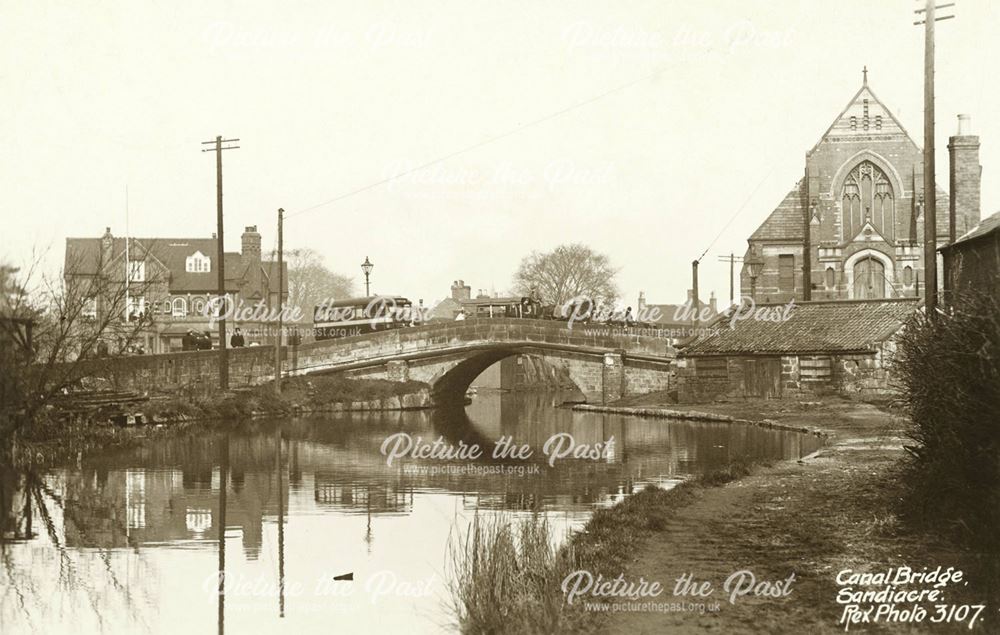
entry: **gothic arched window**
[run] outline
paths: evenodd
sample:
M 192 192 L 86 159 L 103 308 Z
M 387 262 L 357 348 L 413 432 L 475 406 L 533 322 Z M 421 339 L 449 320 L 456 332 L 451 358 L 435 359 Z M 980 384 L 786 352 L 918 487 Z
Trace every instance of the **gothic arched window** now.
M 855 237 L 868 221 L 888 242 L 894 241 L 894 193 L 891 183 L 882 170 L 870 161 L 862 161 L 850 171 L 845 179 L 842 190 L 842 215 L 843 239 L 848 242 Z

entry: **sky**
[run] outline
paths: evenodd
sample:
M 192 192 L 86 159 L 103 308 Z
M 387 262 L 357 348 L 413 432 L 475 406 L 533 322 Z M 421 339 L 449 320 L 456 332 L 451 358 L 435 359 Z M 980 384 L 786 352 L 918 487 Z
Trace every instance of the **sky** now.
M 215 231 L 215 161 L 200 143 L 220 136 L 240 139 L 240 149 L 224 152 L 225 247 L 236 252 L 244 226 L 258 225 L 266 250 L 276 246 L 276 209 L 286 209 L 285 248 L 315 248 L 332 270 L 351 276 L 362 290 L 361 261 L 373 261 L 372 290 L 431 302 L 448 295 L 452 280 L 462 279 L 476 290 L 506 292 L 522 257 L 569 242 L 581 242 L 610 257 L 623 298 L 632 303 L 641 290 L 650 302 L 681 302 L 690 283 L 690 261 L 702 256 L 700 293 L 728 297 L 728 267 L 718 256 L 745 251 L 746 239 L 802 175 L 806 154 L 860 86 L 866 64 L 871 88 L 922 144 L 923 29 L 912 25 L 916 0 L 795 2 L 785 0 L 564 2 L 460 0 L 442 1 L 166 2 L 0 0 L 0 218 L 0 259 L 58 274 L 66 238 L 125 233 L 126 207 L 131 236 L 206 237 Z M 969 113 L 982 145 L 984 215 L 1000 208 L 1000 86 L 994 80 L 1000 55 L 1000 9 L 988 0 L 963 0 L 937 28 L 937 151 L 939 185 L 947 189 L 947 144 L 959 113 Z

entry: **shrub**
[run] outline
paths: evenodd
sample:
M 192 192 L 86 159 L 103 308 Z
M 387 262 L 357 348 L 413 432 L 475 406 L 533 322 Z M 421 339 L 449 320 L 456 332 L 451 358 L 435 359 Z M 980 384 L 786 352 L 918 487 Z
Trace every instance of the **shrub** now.
M 931 318 L 922 314 L 914 317 L 901 336 L 898 359 L 899 369 L 912 423 L 910 436 L 916 445 L 907 447 L 913 458 L 909 472 L 911 508 L 926 520 L 942 520 L 958 528 L 976 544 L 996 550 L 1000 525 L 1000 301 L 986 294 L 968 294 L 958 298 L 950 309 Z

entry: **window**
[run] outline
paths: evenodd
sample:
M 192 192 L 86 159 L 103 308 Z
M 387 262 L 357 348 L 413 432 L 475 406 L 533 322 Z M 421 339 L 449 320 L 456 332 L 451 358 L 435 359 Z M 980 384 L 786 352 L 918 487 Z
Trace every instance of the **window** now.
M 192 303 L 192 310 L 195 314 L 199 315 L 203 315 L 205 306 L 204 300 L 201 298 L 195 298 Z
M 96 297 L 84 298 L 83 306 L 81 312 L 82 317 L 89 319 L 97 319 L 97 301 Z
M 832 267 L 828 267 L 825 271 L 825 280 L 824 280 L 826 288 L 833 288 L 835 285 L 835 271 Z
M 794 255 L 779 255 L 779 284 L 778 288 L 779 292 L 794 292 Z
M 859 233 L 866 222 L 870 222 L 875 229 L 889 242 L 893 242 L 895 221 L 894 210 L 894 193 L 891 183 L 881 169 L 869 161 L 863 161 L 853 168 L 845 179 L 842 190 L 842 213 L 843 241 L 850 241 Z
M 130 296 L 127 298 L 126 311 L 126 319 L 129 321 L 139 319 L 145 311 L 145 298 L 141 296 Z
M 187 258 L 185 266 L 187 272 L 201 273 L 203 272 L 211 272 L 211 259 L 203 254 L 199 250 Z
M 185 317 L 187 313 L 187 306 L 186 302 L 184 298 L 179 297 L 172 300 L 172 313 L 173 317 Z
M 913 286 L 913 269 L 909 266 L 905 266 L 903 273 L 903 282 L 905 286 Z
M 130 282 L 145 282 L 145 261 L 133 260 L 129 262 L 128 272 Z

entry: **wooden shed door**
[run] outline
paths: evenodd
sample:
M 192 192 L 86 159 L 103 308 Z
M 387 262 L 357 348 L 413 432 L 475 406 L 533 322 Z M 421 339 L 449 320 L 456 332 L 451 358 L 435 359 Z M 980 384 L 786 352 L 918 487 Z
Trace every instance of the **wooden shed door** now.
M 748 397 L 771 398 L 777 398 L 781 396 L 781 363 L 780 358 L 761 358 L 757 359 L 743 359 L 744 387 L 744 396 Z

